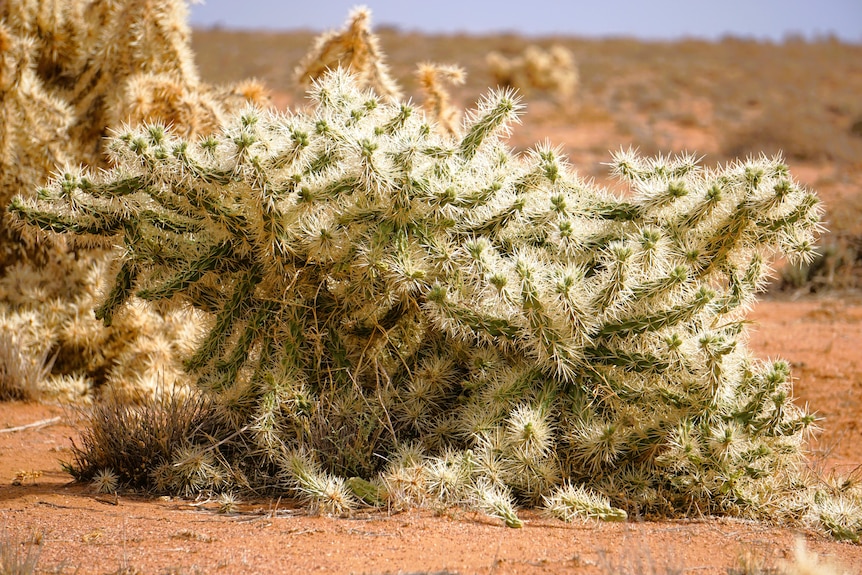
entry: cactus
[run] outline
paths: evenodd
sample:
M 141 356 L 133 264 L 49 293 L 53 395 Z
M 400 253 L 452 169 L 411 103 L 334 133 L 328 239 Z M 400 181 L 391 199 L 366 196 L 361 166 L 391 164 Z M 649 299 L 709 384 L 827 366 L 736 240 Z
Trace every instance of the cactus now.
M 329 70 L 341 67 L 352 71 L 360 87 L 373 89 L 380 95 L 397 99 L 401 97 L 401 89 L 391 76 L 379 43 L 379 38 L 370 31 L 371 12 L 366 6 L 358 6 L 352 10 L 345 25 L 341 31 L 329 31 L 317 37 L 311 49 L 297 66 L 294 73 L 297 83 L 302 86 L 307 86 L 314 81 L 319 79 Z
M 60 166 L 86 164 L 93 168 L 107 166 L 102 147 L 109 130 L 127 124 L 162 121 L 189 138 L 217 130 L 226 112 L 250 102 L 266 104 L 266 90 L 253 80 L 226 87 L 210 87 L 200 81 L 193 60 L 183 0 L 142 1 L 29 0 L 0 4 L 0 205 L 0 329 L 6 364 L 2 395 L 36 398 L 48 396 L 80 399 L 97 387 L 104 395 L 138 401 L 183 380 L 182 370 L 172 352 L 183 348 L 194 330 L 194 316 L 159 313 L 139 301 L 108 330 L 91 315 L 110 253 L 104 249 L 79 248 L 72 253 L 63 241 L 32 243 L 5 222 L 5 209 L 14 193 L 30 195 Z M 55 371 L 50 380 L 33 381 L 33 374 L 41 374 L 47 366 Z M 49 367 L 46 359 L 57 358 Z
M 47 90 L 36 71 L 34 41 L 17 35 L 0 20 L 0 204 L 4 208 L 15 193 L 27 190 L 39 183 L 43 183 L 55 166 L 69 161 L 67 149 L 62 144 L 64 135 L 72 121 L 72 113 L 68 105 L 54 96 Z M 0 214 L 0 273 L 11 263 L 29 255 L 37 259 L 44 259 L 46 250 L 26 246 L 3 220 L 5 209 Z
M 159 121 L 171 124 L 188 136 L 210 133 L 219 127 L 225 113 L 252 101 L 262 105 L 266 97 L 261 86 L 250 81 L 230 88 L 213 88 L 201 83 L 194 63 L 186 17 L 187 8 L 183 0 L 89 2 L 82 0 L 32 0 L 0 4 L 0 101 L 4 118 L 0 140 L 0 198 L 4 207 L 14 193 L 26 193 L 39 186 L 58 165 L 84 163 L 93 167 L 106 165 L 101 146 L 110 129 L 129 123 Z
M 579 81 L 579 73 L 574 56 L 570 50 L 556 43 L 547 50 L 535 45 L 528 46 L 521 55 L 509 58 L 497 52 L 489 52 L 486 59 L 492 76 L 497 85 L 518 88 L 523 94 L 539 93 L 548 93 L 561 105 L 569 105 L 576 94 Z
M 71 138 L 91 144 L 83 151 L 84 161 L 93 166 L 102 162 L 102 139 L 109 127 L 117 127 L 127 120 L 128 113 L 140 113 L 140 108 L 134 106 L 142 88 L 153 94 L 152 99 L 169 107 L 173 102 L 176 111 L 184 111 L 186 115 L 170 118 L 195 133 L 204 133 L 219 122 L 221 110 L 215 102 L 210 101 L 199 79 L 190 45 L 190 32 L 186 23 L 187 9 L 184 2 L 176 0 L 160 0 L 149 2 L 129 0 L 125 2 L 105 2 L 103 6 L 105 25 L 95 38 L 75 82 L 68 91 L 69 101 L 74 103 L 76 121 L 70 130 Z M 151 111 L 158 111 L 157 103 Z
M 79 258 L 68 257 L 39 268 L 21 263 L 11 266 L 0 281 L 0 355 L 5 356 L 5 387 L 9 396 L 33 399 L 55 399 L 78 402 L 91 400 L 95 391 L 104 399 L 139 402 L 189 381 L 177 356 L 191 349 L 198 336 L 201 318 L 187 310 L 165 310 L 161 313 L 137 300 L 126 307 L 112 328 L 107 328 L 93 316 L 93 309 L 98 303 L 109 268 L 106 255 L 96 258 L 86 252 Z
M 164 307 L 188 305 L 210 316 L 209 330 L 184 365 L 213 404 L 220 431 L 197 437 L 154 475 L 184 492 L 235 488 L 224 465 L 255 486 L 292 490 L 320 510 L 344 513 L 361 500 L 408 501 L 433 497 L 475 506 L 519 527 L 514 504 L 544 505 L 559 516 L 674 515 L 697 512 L 764 518 L 800 517 L 814 508 L 801 471 L 802 443 L 815 418 L 794 404 L 788 364 L 756 360 L 747 350 L 745 313 L 769 273 L 769 257 L 809 258 L 819 229 L 819 199 L 795 183 L 780 158 L 757 158 L 705 170 L 693 156 L 645 158 L 625 149 L 613 155 L 613 173 L 633 189 L 624 200 L 581 181 L 559 152 L 545 144 L 517 157 L 504 144 L 522 106 L 511 91 L 492 91 L 466 118 L 463 129 L 453 137 L 434 133 L 421 110 L 360 88 L 353 76 L 339 69 L 313 84 L 311 109 L 281 115 L 249 106 L 207 139 L 188 140 L 157 123 L 122 132 L 107 144 L 115 168 L 105 173 L 62 173 L 34 198 L 15 197 L 10 208 L 20 226 L 92 244 L 123 246 L 113 284 L 95 314 L 109 326 L 133 297 Z M 97 473 L 83 465 L 80 477 Z
M 423 107 L 428 115 L 435 121 L 438 130 L 445 134 L 453 135 L 457 134 L 460 117 L 459 111 L 452 105 L 450 96 L 443 84 L 444 81 L 454 85 L 464 84 L 465 78 L 465 73 L 460 67 L 439 65 L 430 63 L 423 63 L 418 66 L 416 75 L 424 96 Z

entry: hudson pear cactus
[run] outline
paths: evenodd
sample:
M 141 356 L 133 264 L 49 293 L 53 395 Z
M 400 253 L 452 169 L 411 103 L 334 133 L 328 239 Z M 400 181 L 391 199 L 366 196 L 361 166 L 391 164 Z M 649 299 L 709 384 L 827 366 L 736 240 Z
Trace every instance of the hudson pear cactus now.
M 113 168 L 106 172 L 66 171 L 31 199 L 15 198 L 10 209 L 22 227 L 66 235 L 86 245 L 122 246 L 113 284 L 95 314 L 107 324 L 133 295 L 160 306 L 190 306 L 209 315 L 208 331 L 184 365 L 217 408 L 220 433 L 194 440 L 151 474 L 157 488 L 192 492 L 243 483 L 297 491 L 318 509 L 340 513 L 363 501 L 468 503 L 519 526 L 513 505 L 546 506 L 555 516 L 622 519 L 626 511 L 646 514 L 712 513 L 762 517 L 803 513 L 802 442 L 814 418 L 793 403 L 788 363 L 756 360 L 746 348 L 746 315 L 775 255 L 808 258 L 819 229 L 819 199 L 794 181 L 780 158 L 754 158 L 707 170 L 692 156 L 644 158 L 629 150 L 613 154 L 612 172 L 632 189 L 620 198 L 578 177 L 559 151 L 545 145 L 515 156 L 504 142 L 522 107 L 511 91 L 493 91 L 470 113 L 456 136 L 440 135 L 417 108 L 358 89 L 349 73 L 336 70 L 312 86 L 308 110 L 284 114 L 248 107 L 211 136 L 189 141 L 156 123 L 118 134 L 107 146 Z

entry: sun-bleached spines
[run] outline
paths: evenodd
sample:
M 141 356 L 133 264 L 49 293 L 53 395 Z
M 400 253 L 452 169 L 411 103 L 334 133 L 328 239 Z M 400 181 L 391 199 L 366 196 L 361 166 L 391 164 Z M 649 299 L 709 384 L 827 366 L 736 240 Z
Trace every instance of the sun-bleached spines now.
M 39 48 L 34 55 L 34 62 L 39 76 L 51 84 L 66 85 L 74 80 L 75 74 L 79 71 L 89 45 L 87 35 L 88 27 L 84 20 L 84 13 L 90 3 L 66 0 L 41 0 L 37 1 L 7 2 L 0 6 L 0 17 L 17 35 L 32 38 Z
M 172 74 L 156 74 L 147 73 L 131 75 L 121 88 L 121 97 L 116 99 L 108 111 L 107 125 L 120 126 L 125 123 L 132 124 L 159 123 L 176 125 L 186 136 L 208 134 L 217 130 L 222 120 L 223 110 L 221 103 L 212 95 L 195 85 L 191 86 L 182 82 L 180 78 Z
M 235 113 L 249 104 L 260 108 L 272 107 L 272 93 L 259 79 L 249 78 L 224 87 L 207 87 L 204 91 L 212 91 L 215 99 L 222 104 L 226 113 Z M 213 133 L 215 129 L 200 133 Z
M 148 117 L 148 113 L 173 112 L 172 123 L 191 122 L 190 128 L 213 129 L 219 119 L 201 119 L 196 116 L 219 116 L 222 107 L 202 102 L 208 96 L 200 81 L 190 46 L 190 31 L 187 24 L 187 7 L 183 0 L 161 0 L 153 2 L 126 0 L 118 3 L 106 2 L 93 17 L 103 21 L 102 27 L 96 30 L 75 83 L 67 91 L 69 101 L 73 103 L 77 120 L 70 130 L 71 136 L 85 143 L 82 159 L 94 165 L 101 163 L 101 140 L 107 129 L 140 116 L 152 120 L 160 116 Z M 180 100 L 185 100 L 186 109 L 179 105 Z
M 0 55 L 0 100 L 3 104 L 4 128 L 0 134 L 0 160 L 3 164 L 2 174 L 5 179 L 4 192 L 9 195 L 9 188 L 18 177 L 18 185 L 43 182 L 56 165 L 65 162 L 65 151 L 57 141 L 65 131 L 72 119 L 68 106 L 51 93 L 36 72 L 35 63 L 38 47 L 37 43 L 30 38 L 17 35 L 0 20 L 0 46 L 4 47 Z M 34 174 L 25 173 L 30 169 Z
M 432 119 L 436 122 L 438 130 L 445 134 L 454 135 L 458 133 L 460 117 L 460 113 L 452 104 L 450 94 L 444 84 L 459 85 L 465 83 L 465 73 L 462 68 L 452 65 L 444 65 L 426 62 L 419 64 L 416 75 L 424 96 L 423 107 Z
M 44 183 L 51 172 L 72 158 L 65 146 L 64 136 L 72 121 L 72 111 L 63 101 L 53 95 L 36 72 L 37 43 L 31 39 L 17 35 L 0 20 L 0 121 L 3 126 L 0 130 L 0 223 L 0 272 L 15 261 L 44 258 L 56 248 L 49 242 L 37 245 L 27 241 L 20 230 L 15 229 L 5 217 L 7 204 L 15 193 L 33 194 L 33 188 Z
M 187 6 L 183 0 L 157 0 L 152 2 L 141 0 L 123 0 L 119 2 L 108 2 L 94 3 L 92 9 L 99 11 L 104 28 L 96 31 L 98 38 L 91 54 L 92 59 L 85 76 L 80 79 L 72 93 L 92 95 L 93 89 L 83 84 L 88 80 L 93 81 L 98 74 L 100 83 L 102 74 L 109 74 L 116 79 L 125 78 L 137 73 L 173 73 L 184 82 L 195 84 L 199 79 L 189 44 L 191 31 L 187 23 Z
M 267 102 L 261 90 L 249 85 L 227 88 L 206 86 L 199 79 L 190 47 L 191 34 L 187 24 L 188 8 L 183 0 L 161 0 L 154 2 L 135 0 L 110 0 L 95 2 L 53 0 L 36 2 L 20 7 L 7 16 L 17 28 L 34 37 L 39 47 L 38 73 L 54 94 L 73 107 L 73 123 L 69 128 L 69 136 L 78 144 L 72 147 L 74 158 L 95 166 L 102 164 L 100 141 L 110 128 L 119 127 L 123 122 L 160 121 L 183 127 L 190 134 L 205 134 L 217 128 L 226 110 L 232 111 L 251 101 L 261 104 Z
M 385 61 L 385 56 L 379 46 L 379 38 L 372 33 L 370 24 L 371 12 L 366 6 L 358 6 L 350 13 L 344 27 L 339 31 L 329 31 L 317 37 L 311 49 L 296 68 L 294 74 L 297 82 L 301 85 L 308 85 L 315 80 L 321 78 L 329 71 L 340 67 L 348 70 L 355 75 L 357 84 L 364 88 L 371 88 L 381 96 L 399 100 L 402 90 L 391 77 Z
M 200 83 L 191 55 L 185 2 L 35 0 L 0 4 L 0 99 L 5 120 L 0 118 L 0 201 L 4 214 L 13 194 L 24 204 L 63 197 L 67 206 L 41 224 L 50 228 L 80 217 L 74 241 L 51 242 L 37 239 L 5 218 L 0 226 L 0 270 L 9 271 L 2 279 L 0 310 L 15 315 L 37 314 L 56 353 L 52 377 L 36 391 L 44 397 L 82 397 L 84 390 L 94 396 L 144 400 L 175 384 L 183 386 L 181 363 L 175 358 L 163 364 L 164 354 L 151 352 L 168 340 L 178 353 L 188 355 L 191 344 L 174 342 L 166 318 L 152 309 L 141 312 L 143 323 L 132 313 L 98 315 L 113 324 L 110 329 L 93 321 L 94 297 L 141 302 L 122 289 L 100 291 L 99 274 L 119 271 L 129 280 L 137 271 L 131 265 L 100 265 L 110 257 L 104 249 L 112 247 L 99 232 L 113 226 L 122 213 L 151 208 L 136 201 L 121 207 L 90 186 L 100 186 L 99 176 L 89 177 L 78 166 L 86 164 L 95 171 L 106 163 L 101 148 L 102 138 L 129 123 L 170 126 L 190 139 L 218 130 L 226 110 L 241 109 L 250 100 L 265 104 L 264 88 L 251 82 L 221 89 Z M 143 250 L 165 262 L 175 256 L 164 245 L 154 241 Z M 79 209 L 80 189 L 89 189 L 102 198 L 90 203 L 87 214 Z M 20 355 L 30 364 L 41 362 L 40 351 L 23 346 Z M 153 226 L 189 226 L 195 224 L 181 217 L 170 222 L 161 221 Z M 56 174 L 64 183 L 52 192 L 42 185 Z M 194 167 L 176 162 L 162 171 L 184 170 L 187 179 Z M 143 171 L 127 170 L 120 188 Z M 163 146 L 146 141 L 151 154 L 166 152 Z M 198 316 L 184 325 L 192 331 L 203 322 Z M 165 182 L 163 174 L 156 174 L 148 182 Z

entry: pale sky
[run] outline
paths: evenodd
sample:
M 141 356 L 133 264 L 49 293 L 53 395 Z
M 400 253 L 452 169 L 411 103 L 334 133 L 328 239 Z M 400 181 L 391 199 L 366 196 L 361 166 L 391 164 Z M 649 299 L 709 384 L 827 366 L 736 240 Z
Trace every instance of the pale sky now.
M 631 36 L 643 39 L 674 39 L 690 37 L 714 40 L 729 35 L 740 37 L 779 41 L 791 33 L 811 39 L 831 34 L 847 42 L 862 43 L 862 0 L 592 0 L 588 1 L 518 0 L 479 1 L 463 0 L 367 0 L 205 0 L 204 4 L 191 6 L 191 24 L 196 27 L 218 26 L 234 29 L 263 29 L 272 30 L 301 29 L 322 30 L 340 27 L 352 7 L 363 3 L 372 9 L 374 26 L 393 25 L 404 31 L 416 30 L 439 33 L 470 32 L 476 33 L 510 31 L 529 35 L 560 34 L 592 37 Z

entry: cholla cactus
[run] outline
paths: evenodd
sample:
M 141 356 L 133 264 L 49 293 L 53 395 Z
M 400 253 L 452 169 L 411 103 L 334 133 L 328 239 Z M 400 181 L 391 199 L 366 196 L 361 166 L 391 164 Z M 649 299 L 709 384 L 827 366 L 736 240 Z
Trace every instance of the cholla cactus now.
M 154 103 L 151 112 L 160 112 L 158 106 L 181 109 L 180 101 L 186 109 L 184 116 L 175 118 L 183 127 L 207 129 L 218 123 L 220 110 L 204 97 L 194 97 L 201 87 L 190 46 L 190 31 L 187 25 L 187 8 L 185 2 L 178 0 L 162 0 L 150 1 L 128 0 L 124 2 L 106 2 L 104 18 L 105 24 L 87 51 L 87 58 L 68 93 L 69 101 L 74 103 L 76 121 L 69 134 L 79 142 L 91 143 L 89 147 L 83 150 L 85 162 L 95 166 L 102 162 L 101 140 L 109 127 L 117 127 L 126 120 L 129 113 L 141 113 L 141 89 L 149 90 Z
M 63 144 L 63 136 L 73 120 L 70 107 L 49 92 L 36 72 L 36 63 L 34 59 L 34 41 L 16 35 L 0 20 L 0 204 L 3 208 L 0 214 L 0 273 L 10 264 L 29 252 L 37 255 L 35 250 L 28 250 L 4 221 L 5 207 L 13 195 L 44 182 L 55 166 L 69 160 Z
M 623 521 L 628 517 L 623 510 L 613 508 L 607 498 L 591 491 L 582 486 L 563 485 L 550 496 L 544 498 L 546 511 L 551 515 L 568 522 L 577 519 L 584 520 L 594 518 L 609 521 Z
M 0 278 L 0 339 L 7 361 L 6 387 L 20 390 L 16 394 L 30 398 L 50 398 L 68 401 L 83 401 L 98 387 L 101 397 L 136 402 L 189 383 L 179 359 L 193 348 L 204 320 L 189 310 L 169 310 L 159 313 L 139 300 L 126 307 L 110 330 L 95 318 L 92 311 L 102 296 L 104 278 L 108 270 L 105 256 L 96 259 L 85 257 L 52 263 L 42 270 L 23 263 L 11 266 L 6 275 Z
M 210 93 L 202 92 L 197 85 L 189 85 L 181 81 L 173 74 L 150 74 L 135 74 L 127 79 L 116 101 L 112 103 L 106 125 L 118 126 L 123 123 L 140 124 L 148 122 L 160 122 L 168 124 L 175 121 L 177 125 L 187 136 L 210 133 L 217 130 L 222 111 L 219 103 Z
M 0 16 L 17 36 L 29 38 L 35 45 L 34 57 L 38 75 L 47 83 L 53 85 L 67 85 L 73 82 L 85 60 L 86 47 L 91 44 L 93 36 L 92 31 L 99 30 L 104 21 L 95 14 L 117 5 L 117 2 L 105 2 L 58 0 L 20 0 L 22 1 L 0 3 Z
M 25 331 L 3 339 L 4 354 L 9 360 L 4 379 L 9 395 L 76 398 L 96 387 L 106 395 L 137 400 L 150 396 L 158 389 L 169 389 L 183 379 L 178 360 L 170 354 L 185 347 L 197 324 L 194 317 L 159 314 L 139 301 L 109 329 L 92 317 L 93 302 L 101 288 L 106 259 L 112 257 L 104 250 L 79 249 L 71 254 L 63 242 L 27 242 L 5 222 L 5 208 L 14 193 L 31 194 L 60 166 L 84 163 L 96 168 L 105 165 L 102 142 L 111 127 L 154 121 L 168 123 L 187 138 L 216 131 L 226 110 L 242 107 L 249 101 L 266 104 L 266 90 L 254 80 L 223 88 L 208 87 L 199 80 L 192 56 L 183 0 L 142 1 L 30 0 L 0 4 L 0 208 L 0 329 L 11 330 L 23 321 L 38 325 L 38 338 Z M 47 357 L 54 357 L 55 378 L 33 382 L 33 375 L 43 374 Z M 182 325 L 179 336 L 170 332 Z
M 352 71 L 360 87 L 373 89 L 380 95 L 397 99 L 402 95 L 398 85 L 391 77 L 385 61 L 385 56 L 379 46 L 379 39 L 370 30 L 371 11 L 366 6 L 358 6 L 351 12 L 345 25 L 341 31 L 329 31 L 317 37 L 312 48 L 296 68 L 294 73 L 298 84 L 306 86 L 322 77 L 327 71 L 341 67 Z
M 324 513 L 330 515 L 345 515 L 356 506 L 356 501 L 352 493 L 345 485 L 344 479 L 332 475 L 319 469 L 315 463 L 308 454 L 298 451 L 285 456 L 282 463 L 285 474 L 284 483 L 297 491 L 313 513 Z
M 40 172 L 40 178 L 49 172 L 57 162 L 84 162 L 90 165 L 103 165 L 102 140 L 111 128 L 141 121 L 162 121 L 171 123 L 191 135 L 208 133 L 220 125 L 224 112 L 245 104 L 245 100 L 235 97 L 243 92 L 209 87 L 200 81 L 191 51 L 186 4 L 183 0 L 116 0 L 95 2 L 88 0 L 28 0 L 0 5 L 0 17 L 4 32 L 0 36 L 26 38 L 26 48 L 4 51 L 4 68 L 17 65 L 22 70 L 30 69 L 51 96 L 67 108 L 62 137 L 55 137 L 50 143 L 55 147 L 65 144 L 65 157 L 59 159 L 48 153 L 49 170 Z M 53 130 L 55 123 L 44 118 L 35 128 Z M 263 101 L 246 89 L 244 95 L 258 103 Z M 21 119 L 16 119 L 11 126 L 21 125 Z M 23 89 L 27 91 L 33 82 L 28 81 Z M 19 146 L 26 151 L 35 146 Z
M 514 87 L 527 94 L 534 92 L 550 93 L 561 104 L 570 104 L 577 91 L 579 80 L 579 72 L 572 52 L 563 46 L 555 44 L 546 51 L 538 46 L 532 45 L 527 47 L 522 54 L 513 58 L 509 58 L 497 52 L 490 52 L 487 57 L 487 62 L 494 80 L 498 85 Z
M 452 105 L 450 96 L 442 82 L 446 82 L 455 85 L 463 84 L 465 80 L 465 73 L 459 66 L 449 66 L 427 63 L 419 64 L 417 75 L 419 84 L 425 96 L 423 106 L 426 112 L 436 123 L 438 130 L 445 134 L 455 135 L 458 130 L 458 124 L 460 120 L 459 111 Z
M 522 156 L 513 156 L 502 141 L 522 108 L 510 91 L 492 92 L 468 117 L 456 138 L 433 134 L 420 111 L 360 89 L 347 73 L 336 70 L 312 88 L 313 110 L 283 115 L 248 107 L 211 137 L 189 142 L 157 123 L 120 134 L 107 145 L 116 168 L 104 173 L 63 173 L 33 199 L 15 198 L 10 208 L 22 226 L 61 234 L 89 244 L 123 245 L 113 286 L 96 312 L 109 325 L 134 296 L 164 306 L 191 306 L 213 316 L 209 331 L 184 364 L 217 406 L 222 435 L 193 449 L 228 462 L 260 485 L 288 485 L 324 508 L 330 499 L 340 513 L 353 504 L 336 477 L 381 477 L 381 494 L 413 480 L 423 490 L 472 503 L 517 525 L 513 504 L 546 505 L 568 517 L 582 512 L 621 518 L 610 505 L 645 514 L 710 513 L 765 517 L 800 515 L 802 442 L 814 418 L 793 403 L 787 363 L 758 361 L 746 351 L 744 315 L 769 271 L 768 258 L 777 252 L 792 258 L 809 258 L 819 226 L 818 198 L 795 183 L 781 159 L 764 157 L 704 170 L 692 156 L 643 158 L 628 150 L 613 155 L 613 170 L 634 192 L 622 200 L 580 180 L 557 151 L 543 145 Z M 214 482 L 195 475 L 185 492 Z M 314 450 L 320 469 L 295 455 Z M 425 469 L 413 475 L 400 473 L 411 460 Z M 414 456 L 397 456 L 406 444 L 416 446 Z

